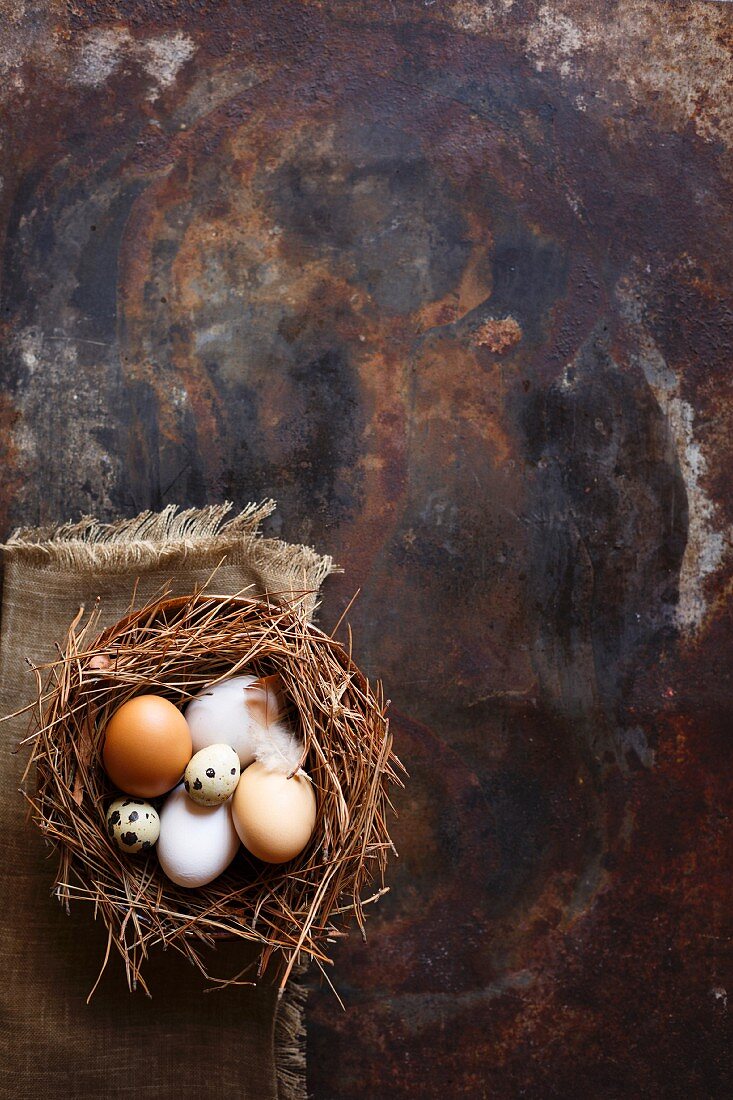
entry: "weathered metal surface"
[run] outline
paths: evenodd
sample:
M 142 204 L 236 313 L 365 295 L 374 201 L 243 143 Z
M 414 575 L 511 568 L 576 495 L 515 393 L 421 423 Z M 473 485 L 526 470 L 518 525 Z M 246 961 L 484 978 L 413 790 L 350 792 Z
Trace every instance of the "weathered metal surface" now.
M 373 913 L 369 943 L 339 947 L 337 981 L 349 1011 L 340 1015 L 328 990 L 314 990 L 309 1009 L 309 1081 L 315 1097 L 723 1095 L 728 1004 L 722 963 L 727 797 L 725 750 L 730 697 L 731 243 L 731 48 L 733 15 L 724 4 L 455 3 L 340 5 L 9 4 L 4 40 L 7 112 L 2 329 L 6 376 L 0 504 L 7 527 L 91 510 L 106 516 L 176 501 L 279 499 L 276 531 L 333 552 L 347 573 L 329 581 L 321 620 L 333 623 L 357 585 L 363 590 L 351 614 L 359 661 L 388 685 L 398 748 L 413 777 L 399 808 L 394 893 Z

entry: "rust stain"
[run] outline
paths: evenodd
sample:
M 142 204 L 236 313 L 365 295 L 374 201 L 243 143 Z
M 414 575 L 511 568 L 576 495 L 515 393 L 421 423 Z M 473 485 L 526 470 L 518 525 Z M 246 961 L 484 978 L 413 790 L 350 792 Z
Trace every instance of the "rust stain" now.
M 473 342 L 480 347 L 486 347 L 492 352 L 500 355 L 520 341 L 522 335 L 520 326 L 514 318 L 508 317 L 500 320 L 490 319 L 483 323 L 473 334 Z
M 20 459 L 14 437 L 21 417 L 8 394 L 0 393 L 0 519 L 1 529 L 7 533 L 10 525 L 11 508 L 12 502 L 21 487 Z

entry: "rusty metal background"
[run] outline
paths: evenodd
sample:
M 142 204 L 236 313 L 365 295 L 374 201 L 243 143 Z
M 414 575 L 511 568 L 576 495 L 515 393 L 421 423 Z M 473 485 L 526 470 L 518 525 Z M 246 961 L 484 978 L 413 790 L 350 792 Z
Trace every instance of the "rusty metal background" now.
M 308 1009 L 309 1085 L 314 1097 L 721 1097 L 729 1089 L 724 919 L 730 900 L 725 841 L 729 824 L 731 432 L 731 187 L 733 11 L 712 3 L 475 0 L 329 4 L 5 0 L 0 49 L 5 102 L 2 213 L 2 528 L 92 511 L 106 518 L 164 504 L 277 497 L 273 532 L 333 552 L 347 572 L 329 581 L 321 622 L 333 624 L 357 586 L 362 590 L 350 616 L 360 663 L 387 683 L 398 749 L 412 773 L 395 832 L 401 856 L 364 945 L 350 940 L 338 949 L 336 980 L 348 1013 L 315 984 Z

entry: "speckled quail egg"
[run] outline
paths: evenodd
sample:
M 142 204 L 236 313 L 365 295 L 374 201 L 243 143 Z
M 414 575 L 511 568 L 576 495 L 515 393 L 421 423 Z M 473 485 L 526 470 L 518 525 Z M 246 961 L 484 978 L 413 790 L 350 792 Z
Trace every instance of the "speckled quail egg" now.
M 160 822 L 158 813 L 149 802 L 137 798 L 123 797 L 113 801 L 107 811 L 107 830 L 110 837 L 121 851 L 131 854 L 146 852 L 154 846 L 158 839 L 160 831 Z
M 226 802 L 236 789 L 240 776 L 240 762 L 238 754 L 231 746 L 224 744 L 213 744 L 202 749 L 193 756 L 187 765 L 184 776 L 185 790 L 193 801 L 202 806 L 214 806 Z

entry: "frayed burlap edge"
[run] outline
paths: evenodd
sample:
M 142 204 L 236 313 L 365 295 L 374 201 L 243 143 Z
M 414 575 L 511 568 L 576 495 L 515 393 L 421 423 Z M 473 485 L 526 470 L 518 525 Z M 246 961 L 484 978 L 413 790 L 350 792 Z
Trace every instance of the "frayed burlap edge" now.
M 182 510 L 174 503 L 159 512 L 145 511 L 131 518 L 105 524 L 91 515 L 65 524 L 17 528 L 5 544 L 0 544 L 6 558 L 53 569 L 121 573 L 134 569 L 151 569 L 175 562 L 182 566 L 194 555 L 198 565 L 213 563 L 225 556 L 235 563 L 243 559 L 287 570 L 302 570 L 308 586 L 317 589 L 330 573 L 342 571 L 329 555 L 321 555 L 311 547 L 260 536 L 259 525 L 276 507 L 275 500 L 269 499 L 259 503 L 251 503 L 233 517 L 226 519 L 233 506 L 231 502 Z
M 308 992 L 305 982 L 307 963 L 295 968 L 277 1006 L 274 1023 L 274 1046 L 278 1093 L 278 1100 L 307 1100 L 306 1069 L 306 1038 L 305 1011 Z
M 170 504 L 159 512 L 146 510 L 133 517 L 106 523 L 91 515 L 84 515 L 79 520 L 58 524 L 16 528 L 5 547 L 10 550 L 22 550 L 24 554 L 33 554 L 42 559 L 59 552 L 61 544 L 84 557 L 84 549 L 94 548 L 95 563 L 99 561 L 98 548 L 102 545 L 109 547 L 110 553 L 120 555 L 125 545 L 134 544 L 149 549 L 155 546 L 194 539 L 218 538 L 224 535 L 240 536 L 253 530 L 277 507 L 274 500 L 268 499 L 258 504 L 250 502 L 240 513 L 225 522 L 225 518 L 234 506 L 230 502 L 182 510 L 175 504 Z
M 206 560 L 208 555 L 221 556 L 233 550 L 255 537 L 261 521 L 273 511 L 276 502 L 267 500 L 259 504 L 250 503 L 234 517 L 226 519 L 233 506 L 230 502 L 198 508 L 180 510 L 178 505 L 172 503 L 160 512 L 145 511 L 133 517 L 106 524 L 88 514 L 79 520 L 56 525 L 17 528 L 2 548 L 6 556 L 28 564 L 63 570 L 121 573 L 136 568 L 144 570 L 166 565 L 174 560 L 183 564 L 194 553 L 199 561 Z

